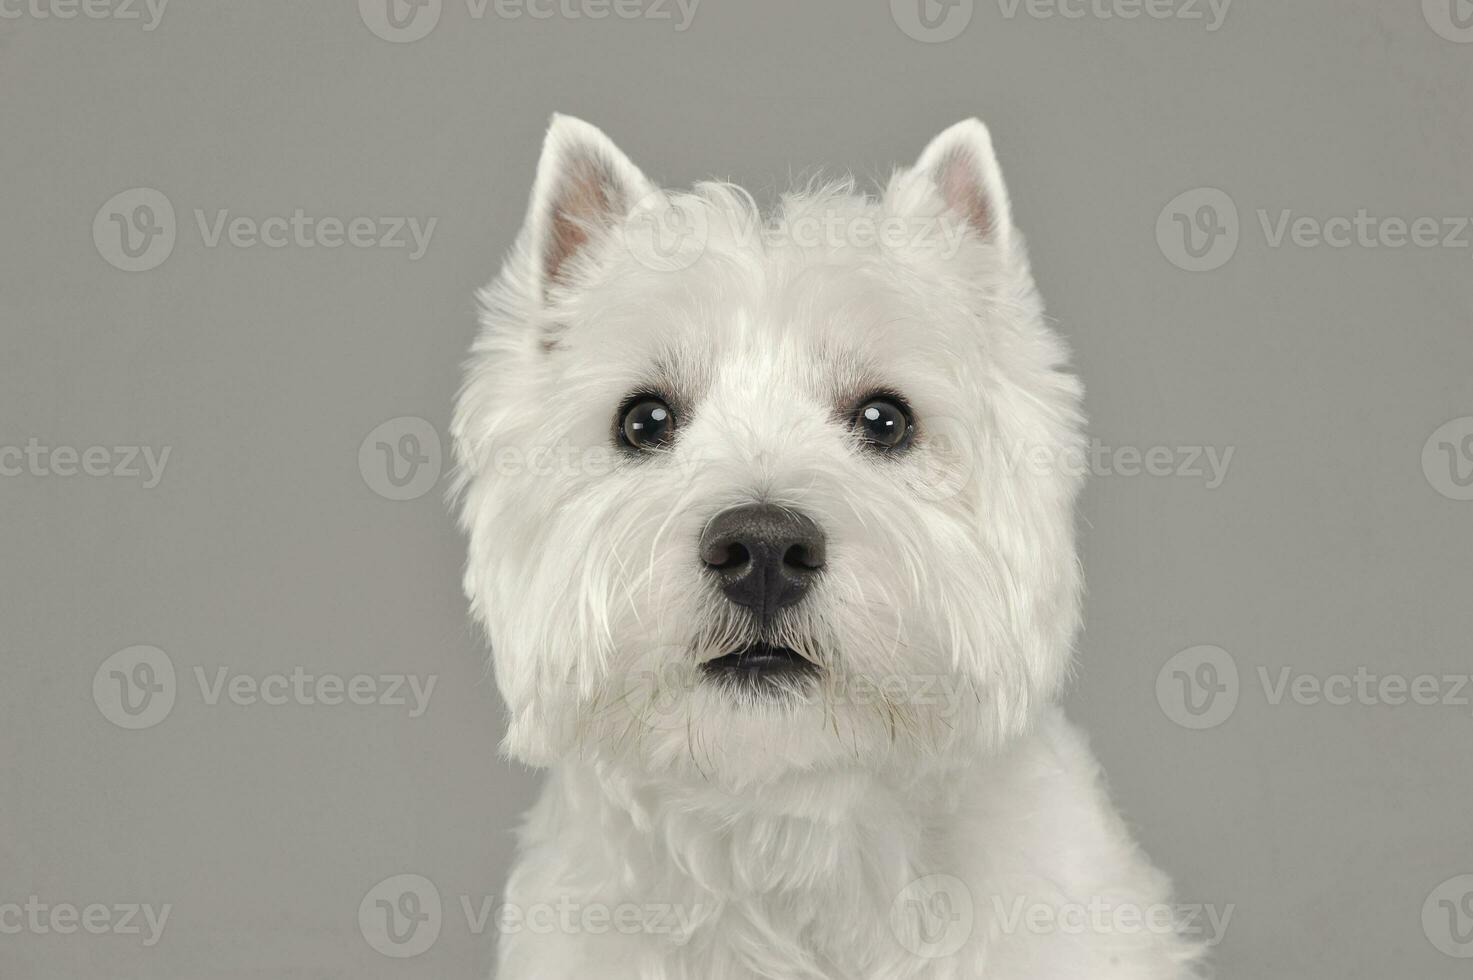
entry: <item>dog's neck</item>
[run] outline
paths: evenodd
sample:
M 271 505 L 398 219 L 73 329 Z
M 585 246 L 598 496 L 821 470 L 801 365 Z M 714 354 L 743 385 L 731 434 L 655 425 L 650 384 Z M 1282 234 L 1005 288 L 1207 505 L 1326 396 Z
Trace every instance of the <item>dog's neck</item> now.
M 797 907 L 847 909 L 852 916 L 858 896 L 873 895 L 879 907 L 937 858 L 936 850 L 956 808 L 956 780 L 945 774 L 889 776 L 855 770 L 803 773 L 738 790 L 703 781 L 683 781 L 582 768 L 558 773 L 556 794 L 571 830 L 591 819 L 601 835 L 618 828 L 621 874 L 645 894 L 669 894 L 681 900 L 725 906 L 759 903 L 766 909 L 789 900 Z M 875 907 L 873 914 L 883 916 L 888 908 Z

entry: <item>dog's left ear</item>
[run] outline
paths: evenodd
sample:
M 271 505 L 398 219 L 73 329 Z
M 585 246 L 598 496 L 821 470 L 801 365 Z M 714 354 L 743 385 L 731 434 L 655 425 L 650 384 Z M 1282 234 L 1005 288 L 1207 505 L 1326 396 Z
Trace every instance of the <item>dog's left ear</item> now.
M 545 139 L 530 204 L 526 227 L 540 299 L 545 300 L 551 288 L 566 285 L 576 278 L 598 239 L 620 223 L 644 197 L 654 192 L 655 188 L 606 135 L 592 125 L 570 116 L 554 114 Z
M 921 179 L 930 183 L 953 214 L 960 216 L 974 233 L 995 245 L 1005 254 L 1011 253 L 1016 239 L 1008 195 L 988 129 L 979 119 L 971 118 L 949 127 L 928 144 L 914 168 L 906 176 L 906 180 Z

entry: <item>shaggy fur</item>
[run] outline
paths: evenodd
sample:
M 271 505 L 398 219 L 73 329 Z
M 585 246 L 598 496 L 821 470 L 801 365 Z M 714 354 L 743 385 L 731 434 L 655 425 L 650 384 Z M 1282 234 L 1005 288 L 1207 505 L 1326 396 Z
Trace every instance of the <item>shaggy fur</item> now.
M 500 980 L 962 980 L 1179 980 L 1197 952 L 1175 933 L 1037 930 L 1017 922 L 1016 908 L 1100 901 L 1148 910 L 1168 901 L 1168 883 L 1140 854 L 1108 801 L 1088 747 L 1055 707 L 1079 624 L 1080 582 L 1072 518 L 1079 468 L 1053 464 L 1082 449 L 1081 385 L 1066 370 L 1067 349 L 1045 321 L 986 128 L 974 119 L 948 129 L 874 199 L 844 182 L 789 195 L 766 217 L 738 187 L 704 183 L 685 195 L 657 190 L 598 129 L 555 116 L 544 148 L 526 224 L 499 277 L 482 293 L 483 319 L 453 423 L 461 522 L 470 539 L 464 589 L 492 644 L 495 676 L 510 712 L 504 751 L 553 772 L 523 831 L 523 853 L 505 894 L 511 917 L 545 905 L 594 911 L 552 931 L 502 926 Z M 826 531 L 829 561 L 815 589 L 763 635 L 714 588 L 696 553 L 702 527 L 724 509 L 758 500 L 805 512 Z M 699 665 L 758 638 L 787 645 L 822 667 L 820 679 L 761 696 L 711 683 Z M 860 445 L 849 424 L 855 402 L 876 390 L 901 393 L 915 413 L 916 437 L 908 452 L 883 459 Z M 615 446 L 615 414 L 631 392 L 666 397 L 679 423 L 670 448 L 641 456 Z M 688 249 L 664 266 L 653 236 L 674 230 Z

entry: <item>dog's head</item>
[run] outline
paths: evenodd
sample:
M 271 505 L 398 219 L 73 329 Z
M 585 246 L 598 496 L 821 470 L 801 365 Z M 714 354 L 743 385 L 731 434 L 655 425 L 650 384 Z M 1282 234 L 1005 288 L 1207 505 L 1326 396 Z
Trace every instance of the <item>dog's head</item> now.
M 491 641 L 497 680 L 511 712 L 506 750 L 532 764 L 571 758 L 741 784 L 803 769 L 917 767 L 984 751 L 1026 728 L 1035 709 L 1053 698 L 1068 667 L 1080 600 L 1072 514 L 1080 468 L 1057 464 L 1081 448 L 1080 385 L 1064 369 L 1067 350 L 1045 322 L 986 127 L 973 119 L 946 130 L 875 199 L 843 182 L 788 195 L 766 219 L 740 189 L 708 183 L 685 195 L 657 190 L 601 132 L 580 121 L 556 117 L 546 141 L 525 226 L 499 277 L 483 293 L 483 323 L 453 421 L 462 524 L 471 539 L 464 588 Z

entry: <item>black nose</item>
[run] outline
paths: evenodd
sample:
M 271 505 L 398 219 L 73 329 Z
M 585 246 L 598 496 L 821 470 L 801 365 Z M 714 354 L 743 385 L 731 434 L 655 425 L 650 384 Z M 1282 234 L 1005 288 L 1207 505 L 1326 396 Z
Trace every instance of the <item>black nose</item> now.
M 707 567 L 716 574 L 723 592 L 734 603 L 749 608 L 766 623 L 782 608 L 800 600 L 825 563 L 825 535 L 815 522 L 801 513 L 767 504 L 752 504 L 724 511 L 712 520 L 700 539 L 700 556 Z

